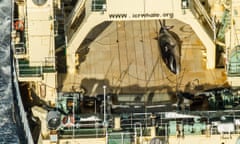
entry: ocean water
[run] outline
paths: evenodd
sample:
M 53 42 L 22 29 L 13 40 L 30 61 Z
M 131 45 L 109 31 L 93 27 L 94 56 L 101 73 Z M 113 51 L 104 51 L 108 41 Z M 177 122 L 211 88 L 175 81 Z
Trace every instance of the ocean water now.
M 13 119 L 12 109 L 13 101 L 13 96 L 11 78 L 11 72 L 10 45 L 10 41 L 11 19 L 11 0 L 0 0 L 0 144 L 8 144 L 19 143 L 19 138 L 17 132 L 17 127 Z

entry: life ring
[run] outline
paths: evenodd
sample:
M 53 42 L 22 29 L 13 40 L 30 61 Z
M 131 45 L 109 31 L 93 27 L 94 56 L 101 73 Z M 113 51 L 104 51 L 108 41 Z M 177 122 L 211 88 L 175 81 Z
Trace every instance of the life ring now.
M 24 22 L 21 20 L 17 20 L 14 25 L 16 30 L 18 30 L 23 31 L 24 29 Z
M 69 116 L 65 116 L 62 120 L 64 126 L 67 127 L 73 127 L 75 122 L 75 120 L 73 116 L 74 115 L 67 115 Z

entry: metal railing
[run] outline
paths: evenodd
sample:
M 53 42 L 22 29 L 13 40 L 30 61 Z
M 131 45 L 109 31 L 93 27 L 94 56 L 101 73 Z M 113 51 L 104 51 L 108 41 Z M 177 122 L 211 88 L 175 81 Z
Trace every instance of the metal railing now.
M 234 47 L 231 51 L 231 53 L 229 53 L 228 57 L 227 68 L 227 72 L 228 76 L 240 76 L 240 60 L 239 62 L 240 58 L 239 60 L 240 50 L 240 46 L 238 45 Z
M 108 137 L 107 142 L 109 144 L 132 144 L 131 142 L 134 136 L 136 136 L 135 133 L 125 132 L 118 132 L 114 133 L 107 133 L 107 139 Z
M 206 25 L 203 25 L 203 27 L 205 30 L 210 36 L 213 40 L 216 40 L 216 25 L 213 18 L 210 17 L 206 10 L 201 3 L 200 0 L 192 0 L 191 3 L 191 10 L 194 11 L 193 13 L 198 19 L 200 23 L 206 23 Z
M 66 21 L 67 21 L 67 25 L 69 25 L 73 23 L 73 20 L 74 22 L 76 18 L 81 15 L 81 13 L 85 10 L 85 6 L 86 0 L 78 0 L 77 4 L 76 5 L 72 11 L 71 12 Z
M 240 76 L 240 62 L 230 62 L 227 66 L 227 70 L 228 76 Z
M 44 62 L 31 62 L 31 66 L 29 63 L 29 61 L 18 59 L 16 61 L 16 70 L 19 77 L 40 77 L 44 74 L 42 73 L 49 73 L 54 72 L 56 71 L 55 62 L 55 57 L 47 57 Z
M 72 128 L 63 128 L 59 130 L 61 134 L 60 137 L 63 138 L 79 138 L 83 137 L 94 138 L 100 138 L 105 136 L 105 128 L 97 128 L 99 127 L 93 128 L 82 128 L 78 127 L 80 128 L 70 127 Z
M 85 4 L 86 2 L 84 1 L 83 3 L 82 1 L 79 7 L 75 6 L 75 8 L 72 12 L 68 18 L 66 26 L 67 38 L 69 40 L 71 40 L 74 36 L 76 34 L 75 32 L 78 28 L 80 26 L 84 23 L 86 16 L 87 18 L 86 13 L 86 9 Z
M 22 41 L 21 43 L 15 44 L 14 49 L 14 54 L 19 55 L 26 54 L 26 48 L 24 43 Z
M 101 11 L 106 10 L 106 0 L 92 0 L 92 11 Z

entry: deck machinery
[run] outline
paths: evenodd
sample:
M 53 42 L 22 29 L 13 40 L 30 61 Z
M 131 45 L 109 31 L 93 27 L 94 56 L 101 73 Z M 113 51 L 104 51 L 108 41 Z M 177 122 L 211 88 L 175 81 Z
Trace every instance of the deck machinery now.
M 12 31 L 12 46 L 14 54 L 15 66 L 19 83 L 28 87 L 28 96 L 31 100 L 31 108 L 33 116 L 39 118 L 41 122 L 40 135 L 35 138 L 35 143 L 96 143 L 123 144 L 183 143 L 189 143 L 194 140 L 200 139 L 206 143 L 236 143 L 239 139 L 240 115 L 238 109 L 239 98 L 238 89 L 240 85 L 239 78 L 240 71 L 239 66 L 239 28 L 240 0 L 188 0 L 160 1 L 146 0 L 142 1 L 136 0 L 33 0 L 15 0 Z M 93 97 L 87 95 L 86 89 L 73 86 L 69 86 L 67 90 L 63 90 L 60 73 L 74 75 L 79 62 L 76 53 L 85 38 L 94 27 L 106 21 L 136 21 L 159 20 L 162 19 L 169 20 L 175 19 L 190 25 L 205 47 L 205 61 L 206 69 L 214 69 L 221 66 L 227 79 L 227 86 L 219 89 L 201 90 L 194 93 L 176 92 L 177 102 L 163 102 L 159 99 L 164 94 L 155 92 L 149 93 L 106 93 L 104 86 L 103 93 L 99 93 Z M 210 111 L 190 110 L 194 104 L 204 103 L 204 99 L 208 103 Z M 216 60 L 216 56 L 221 58 Z

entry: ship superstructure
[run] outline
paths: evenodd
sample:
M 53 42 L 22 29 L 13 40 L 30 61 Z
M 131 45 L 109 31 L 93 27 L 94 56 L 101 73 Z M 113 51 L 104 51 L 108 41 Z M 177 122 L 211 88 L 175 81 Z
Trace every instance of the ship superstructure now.
M 27 88 L 27 98 L 30 102 L 26 101 L 27 108 L 31 108 L 31 112 L 34 117 L 38 117 L 41 122 L 40 135 L 34 140 L 40 143 L 107 143 L 111 144 L 120 143 L 136 144 L 149 143 L 190 143 L 194 140 L 201 139 L 200 143 L 234 143 L 238 140 L 240 115 L 238 110 L 239 96 L 238 39 L 238 23 L 240 4 L 239 0 L 226 1 L 222 0 L 176 0 L 172 1 L 134 0 L 15 0 L 14 16 L 12 36 L 16 72 L 20 86 Z M 159 20 L 163 20 L 174 27 L 170 30 L 180 37 L 180 56 L 181 72 L 171 73 L 163 63 L 158 43 L 160 25 Z

